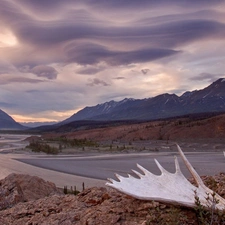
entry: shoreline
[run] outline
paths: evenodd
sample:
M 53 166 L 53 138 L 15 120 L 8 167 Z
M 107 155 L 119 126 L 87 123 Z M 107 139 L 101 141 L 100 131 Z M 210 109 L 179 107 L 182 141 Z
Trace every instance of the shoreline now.
M 85 188 L 92 187 L 105 187 L 106 180 L 104 181 L 102 180 L 75 175 L 63 173 L 56 170 L 51 170 L 27 164 L 19 161 L 18 159 L 32 157 L 28 154 L 13 154 L 9 153 L 7 154 L 0 154 L 0 180 L 5 178 L 7 176 L 12 173 L 27 174 L 34 176 L 37 176 L 47 181 L 54 182 L 57 187 L 62 188 L 65 186 L 71 187 L 69 186 L 76 186 L 77 190 L 81 191 L 83 187 L 83 182 L 85 186 Z

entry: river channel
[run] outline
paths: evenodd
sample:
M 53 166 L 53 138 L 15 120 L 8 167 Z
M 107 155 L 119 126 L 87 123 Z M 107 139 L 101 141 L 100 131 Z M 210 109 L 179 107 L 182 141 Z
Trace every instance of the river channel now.
M 2 179 L 11 173 L 23 173 L 38 176 L 46 180 L 54 182 L 58 187 L 69 186 L 74 186 L 81 187 L 83 182 L 85 183 L 86 187 L 97 186 L 103 186 L 108 178 L 115 178 L 114 173 L 126 176 L 127 172 L 132 174 L 132 169 L 137 169 L 136 164 L 137 163 L 141 165 L 156 175 L 160 175 L 160 171 L 157 167 L 154 159 L 157 159 L 162 166 L 171 173 L 175 172 L 174 156 L 177 156 L 182 171 L 186 177 L 191 177 L 180 157 L 178 152 L 143 153 L 111 154 L 85 154 L 78 154 L 56 155 L 56 156 L 39 153 L 34 153 L 22 150 L 28 144 L 22 140 L 30 135 L 9 135 L 1 135 L 0 142 L 0 179 Z M 225 171 L 225 158 L 222 150 L 220 151 L 215 151 L 202 152 L 185 152 L 186 156 L 196 170 L 201 175 L 214 175 Z

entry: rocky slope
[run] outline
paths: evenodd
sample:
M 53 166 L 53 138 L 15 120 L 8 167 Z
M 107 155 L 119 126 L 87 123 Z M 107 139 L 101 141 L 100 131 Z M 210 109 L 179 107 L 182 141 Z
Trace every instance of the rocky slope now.
M 207 222 L 207 215 L 202 221 L 197 210 L 166 205 L 158 202 L 138 200 L 111 189 L 93 187 L 85 190 L 76 196 L 72 195 L 63 195 L 59 194 L 54 185 L 37 177 L 32 177 L 25 175 L 17 175 L 13 174 L 1 181 L 0 192 L 1 196 L 0 203 L 6 201 L 3 197 L 6 192 L 9 196 L 17 196 L 17 201 L 7 206 L 7 209 L 0 211 L 0 224 L 9 225 L 67 225 L 75 224 L 78 225 L 126 225 L 171 224 L 195 225 L 204 223 L 200 222 Z M 220 174 L 214 177 L 203 177 L 204 182 L 212 189 L 213 189 L 223 197 L 225 197 L 225 174 Z M 219 216 L 215 213 L 213 219 L 219 222 L 214 224 L 225 224 L 224 213 Z M 28 187 L 33 190 L 34 196 L 25 193 Z M 37 196 L 38 188 L 42 194 Z

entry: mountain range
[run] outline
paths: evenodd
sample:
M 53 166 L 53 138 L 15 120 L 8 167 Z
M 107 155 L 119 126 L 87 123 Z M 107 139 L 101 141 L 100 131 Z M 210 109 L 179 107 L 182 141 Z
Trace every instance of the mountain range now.
M 161 119 L 186 115 L 191 114 L 225 112 L 225 78 L 220 78 L 204 89 L 186 92 L 180 96 L 166 93 L 151 98 L 141 99 L 136 99 L 126 98 L 121 101 L 114 101 L 114 100 L 93 106 L 84 108 L 58 124 L 50 125 L 53 129 L 75 121 L 86 121 L 85 124 L 89 121 L 121 121 L 130 120 L 141 121 Z M 14 121 L 11 117 L 1 110 L 0 113 L 0 129 L 24 129 L 24 127 Z
M 174 94 L 169 94 L 167 93 L 159 95 L 155 97 L 144 99 L 129 99 L 127 98 L 119 102 L 113 101 L 108 102 L 94 106 L 90 107 L 86 107 L 59 124 L 64 124 L 75 121 L 84 120 L 106 121 L 111 120 L 151 120 L 160 119 L 179 116 L 190 114 L 202 113 L 217 112 L 225 112 L 225 78 L 221 78 L 202 90 L 188 91 L 181 95 L 180 97 Z

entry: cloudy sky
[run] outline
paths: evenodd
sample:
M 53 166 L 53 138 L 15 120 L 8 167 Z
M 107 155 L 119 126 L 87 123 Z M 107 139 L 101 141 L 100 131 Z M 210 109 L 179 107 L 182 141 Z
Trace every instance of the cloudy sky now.
M 139 99 L 152 97 L 166 92 L 180 95 L 188 90 L 202 89 L 217 79 L 225 76 L 225 1 L 219 0 L 118 0 L 27 0 L 0 0 L 0 108 L 19 122 L 38 121 L 60 121 L 67 118 L 82 108 L 113 100 L 117 101 L 127 98 Z

